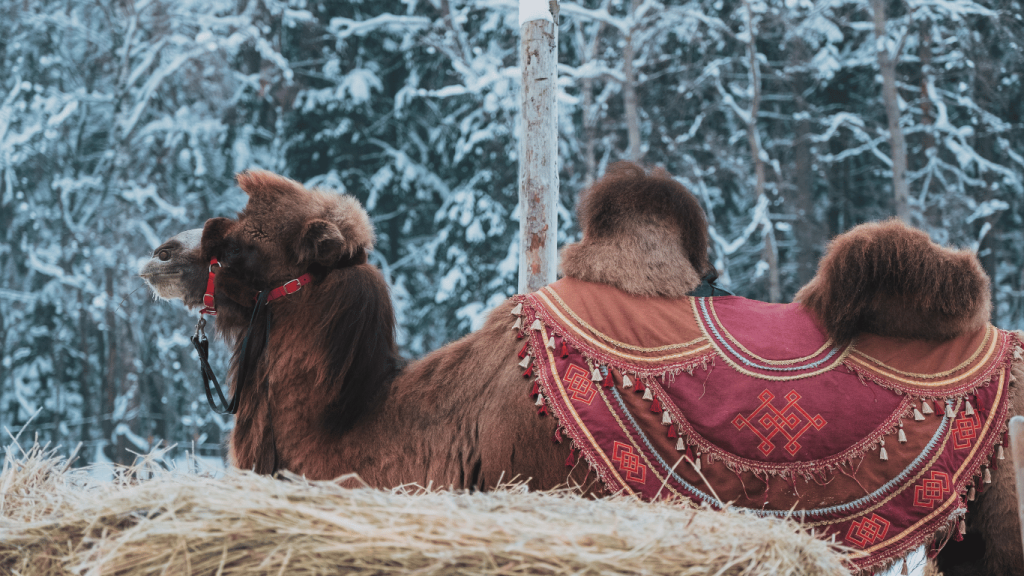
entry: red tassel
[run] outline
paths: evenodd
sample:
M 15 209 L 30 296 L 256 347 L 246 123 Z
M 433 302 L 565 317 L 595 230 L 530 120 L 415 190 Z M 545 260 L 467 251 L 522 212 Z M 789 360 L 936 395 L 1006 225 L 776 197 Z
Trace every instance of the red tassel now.
M 529 378 L 532 376 L 533 372 L 533 365 L 531 364 L 529 368 L 523 373 L 523 377 L 525 378 Z
M 657 398 L 655 398 L 652 402 L 651 408 L 651 412 L 658 414 L 662 413 L 662 409 L 659 402 Z
M 674 424 L 670 426 L 669 427 L 667 435 L 668 438 L 673 439 L 677 437 L 676 430 L 675 431 L 675 426 Z
M 518 357 L 522 359 L 523 357 L 524 359 L 527 354 L 528 348 L 530 343 L 526 342 L 528 343 L 524 343 L 524 345 L 518 354 Z
M 565 462 L 566 466 L 566 467 L 570 467 L 570 468 L 574 466 L 575 462 L 573 451 L 574 450 L 570 449 L 570 452 Z
M 933 400 L 932 402 L 935 409 L 935 414 L 942 418 L 945 412 L 944 403 L 940 404 L 940 400 Z
M 687 445 L 685 452 L 686 457 L 692 462 L 695 460 L 692 448 L 690 445 Z
M 635 382 L 635 386 L 634 388 L 636 392 L 643 392 L 647 389 L 646 388 L 643 383 L 639 378 Z
M 535 396 L 540 393 L 539 381 L 534 381 L 534 383 L 530 393 L 531 396 Z
M 998 466 L 997 461 L 998 463 L 998 459 L 996 458 L 994 453 L 993 453 L 989 463 L 988 466 L 991 471 L 996 471 Z
M 522 340 L 525 336 L 524 332 L 520 331 L 518 331 L 516 337 L 518 339 Z
M 561 432 L 561 428 L 556 428 L 554 435 L 553 441 L 560 444 L 563 440 L 563 437 Z
M 549 412 L 546 404 L 543 404 L 538 410 L 538 415 L 541 416 L 547 415 Z
M 566 343 L 563 340 L 561 351 L 561 358 L 566 359 L 569 355 L 569 349 Z
M 607 388 L 613 388 L 614 386 L 614 381 L 611 375 L 610 370 L 608 375 L 604 380 L 604 387 Z

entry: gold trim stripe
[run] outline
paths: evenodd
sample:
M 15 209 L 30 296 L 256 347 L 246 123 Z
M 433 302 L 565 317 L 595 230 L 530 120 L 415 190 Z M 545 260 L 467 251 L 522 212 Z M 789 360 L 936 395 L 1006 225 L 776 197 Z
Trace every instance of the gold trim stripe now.
M 717 315 L 714 305 L 713 298 L 708 299 L 708 306 L 711 312 L 712 317 L 718 328 L 726 337 L 742 351 L 750 357 L 767 364 L 777 366 L 785 366 L 805 362 L 822 354 L 826 350 L 833 345 L 832 339 L 828 338 L 824 344 L 817 350 L 811 354 L 800 358 L 781 360 L 772 360 L 764 358 L 748 349 L 736 339 L 731 334 L 726 328 Z
M 653 357 L 639 356 L 626 353 L 611 347 L 578 330 L 574 332 L 589 344 L 617 357 L 638 362 L 653 363 L 695 357 L 700 353 L 711 348 L 711 344 L 706 344 L 700 347 L 684 352 L 669 355 Z M 571 321 L 541 292 L 534 293 L 546 306 L 548 310 L 559 318 L 563 323 L 563 327 L 571 327 Z M 704 338 L 691 341 L 688 345 L 701 342 Z
M 607 468 L 615 478 L 623 487 L 624 490 L 631 495 L 636 495 L 629 485 L 618 473 L 613 463 L 609 461 L 607 454 L 602 450 L 600 446 L 591 434 L 589 429 L 585 424 L 576 411 L 567 395 L 557 370 L 554 357 L 549 349 L 544 347 L 545 353 L 549 364 L 551 377 L 556 386 L 565 406 L 578 427 L 590 443 L 602 457 Z
M 698 338 L 688 342 L 668 345 L 652 348 L 646 348 L 632 345 L 618 341 L 603 333 L 589 324 L 579 316 L 565 303 L 551 286 L 547 286 L 541 291 L 548 291 L 557 302 L 560 308 L 570 315 L 578 324 L 586 329 L 599 338 L 617 347 L 638 352 L 647 353 L 653 353 L 677 349 L 690 347 L 699 343 L 703 338 Z
M 987 366 L 997 347 L 999 338 L 991 338 L 988 344 L 988 350 L 984 352 L 984 357 L 979 360 L 973 368 L 953 378 L 948 378 L 940 381 L 926 382 L 908 379 L 861 359 L 860 357 L 867 358 L 876 364 L 881 364 L 874 359 L 860 352 L 850 356 L 851 361 L 871 371 L 888 378 L 910 386 L 925 388 L 935 388 L 966 381 Z M 929 375 L 915 375 L 926 380 Z
M 749 370 L 741 366 L 722 350 L 716 341 L 708 334 L 707 329 L 700 317 L 695 298 L 691 298 L 691 307 L 697 319 L 698 325 L 703 333 L 715 350 L 718 356 L 725 360 L 727 364 L 739 373 L 761 380 L 780 382 L 808 378 L 831 371 L 841 364 L 850 354 L 851 346 L 847 346 L 843 351 L 831 364 L 813 371 L 786 376 L 767 375 Z

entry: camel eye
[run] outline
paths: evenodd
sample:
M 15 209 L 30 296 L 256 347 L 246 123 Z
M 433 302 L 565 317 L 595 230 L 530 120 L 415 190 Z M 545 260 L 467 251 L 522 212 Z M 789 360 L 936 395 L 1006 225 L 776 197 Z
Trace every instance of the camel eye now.
M 161 250 L 157 255 L 158 259 L 162 261 L 168 261 L 170 258 L 170 254 L 168 250 Z

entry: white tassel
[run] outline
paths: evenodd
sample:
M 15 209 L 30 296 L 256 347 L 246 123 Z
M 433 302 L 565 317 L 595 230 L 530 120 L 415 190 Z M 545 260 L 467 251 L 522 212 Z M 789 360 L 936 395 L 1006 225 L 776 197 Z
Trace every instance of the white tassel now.
M 555 338 L 553 333 L 551 336 L 547 338 L 546 347 L 549 349 L 554 350 L 555 348 Z
M 623 373 L 622 378 L 623 384 L 623 388 L 632 388 L 634 384 L 632 380 L 627 374 Z
M 644 393 L 643 396 L 643 400 L 652 401 L 653 401 L 654 398 L 650 388 L 646 388 Z
M 946 400 L 945 405 L 945 413 L 946 417 L 952 419 L 956 417 L 956 413 L 954 409 L 952 400 Z
M 961 535 L 965 535 L 966 533 L 966 527 L 965 520 L 961 518 L 959 525 L 959 531 Z
M 530 330 L 540 331 L 544 330 L 543 329 L 543 325 L 542 323 L 539 319 L 535 319 L 533 323 L 530 328 L 532 329 Z
M 901 443 L 907 443 L 908 440 L 904 431 L 901 427 L 898 432 L 898 441 Z
M 520 367 L 524 369 L 528 368 L 528 367 L 533 359 L 530 355 L 526 355 L 523 359 L 519 364 Z
M 604 377 L 599 367 L 595 367 L 592 371 L 592 375 L 591 378 L 593 382 L 600 382 L 604 380 Z
M 926 400 L 922 400 L 922 404 L 921 411 L 924 414 L 935 414 L 933 409 L 930 401 Z
M 880 450 L 879 457 L 881 461 L 887 461 L 888 457 L 887 452 L 884 446 L 885 442 L 883 438 L 880 442 L 881 447 Z
M 969 400 L 965 400 L 965 415 L 967 416 L 971 416 L 975 414 L 973 407 L 970 402 Z
M 974 485 L 973 487 L 972 485 L 969 489 L 967 497 L 967 501 L 972 502 L 974 501 L 976 497 L 976 493 Z
M 686 450 L 686 446 L 685 442 L 682 437 L 679 437 L 676 444 L 676 450 L 681 452 Z
M 991 484 L 992 483 L 992 479 L 991 472 L 989 468 L 986 468 L 984 474 L 983 479 L 983 483 L 987 484 Z
M 672 424 L 671 416 L 667 410 L 666 410 L 662 412 L 662 417 L 661 421 L 662 425 L 666 425 L 667 426 Z
M 699 453 L 698 453 L 695 458 L 693 464 L 694 469 L 698 472 L 700 472 L 702 467 L 702 463 L 701 458 Z
M 541 406 L 545 403 L 544 402 L 543 394 L 538 394 L 537 399 L 535 403 L 536 406 Z
M 1003 448 L 1001 444 L 997 446 L 996 457 L 999 460 L 1005 460 Z
M 523 309 L 523 305 L 520 301 L 511 311 L 511 314 L 517 316 L 521 315 Z
M 512 327 L 512 330 L 519 331 L 522 329 L 523 321 L 521 317 L 518 317 L 516 321 Z
M 916 408 L 914 410 L 914 420 L 917 421 L 923 421 L 926 419 L 925 418 L 920 411 Z

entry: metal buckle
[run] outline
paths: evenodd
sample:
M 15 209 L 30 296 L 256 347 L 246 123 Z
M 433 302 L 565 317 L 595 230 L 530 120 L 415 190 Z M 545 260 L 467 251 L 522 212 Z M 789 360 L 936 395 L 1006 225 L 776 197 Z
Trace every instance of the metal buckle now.
M 212 259 L 208 269 L 210 274 L 214 274 L 213 273 L 212 269 L 215 264 L 218 267 L 222 267 L 222 266 L 219 261 L 215 258 L 213 259 Z
M 302 288 L 301 282 L 297 279 L 293 279 L 286 283 L 282 287 L 286 295 L 291 295 L 298 291 Z M 293 290 L 288 287 L 294 283 L 295 286 Z

